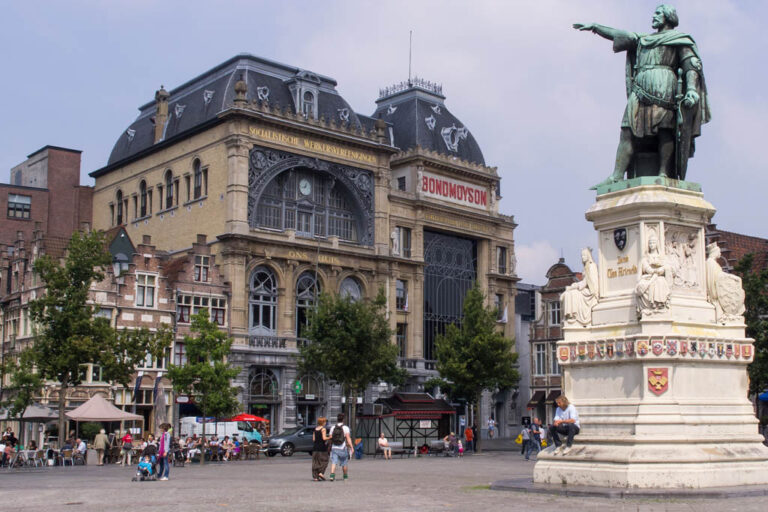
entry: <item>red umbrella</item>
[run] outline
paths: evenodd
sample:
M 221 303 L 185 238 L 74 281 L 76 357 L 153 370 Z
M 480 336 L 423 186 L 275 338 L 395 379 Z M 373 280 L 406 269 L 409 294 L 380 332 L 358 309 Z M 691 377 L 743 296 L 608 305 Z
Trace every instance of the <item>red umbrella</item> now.
M 246 413 L 242 413 L 234 417 L 230 418 L 230 421 L 235 421 L 256 422 L 269 422 L 269 420 L 265 418 L 250 414 Z

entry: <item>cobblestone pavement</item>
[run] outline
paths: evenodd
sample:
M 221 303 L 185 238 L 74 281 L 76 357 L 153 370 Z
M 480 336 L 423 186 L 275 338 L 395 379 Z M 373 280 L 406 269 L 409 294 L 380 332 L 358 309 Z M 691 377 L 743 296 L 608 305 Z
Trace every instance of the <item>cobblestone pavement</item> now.
M 559 511 L 567 510 L 610 511 L 765 511 L 765 498 L 743 498 L 723 500 L 677 500 L 671 501 L 634 499 L 572 498 L 488 490 L 488 485 L 495 480 L 530 476 L 534 465 L 513 452 L 490 452 L 457 459 L 442 457 L 425 457 L 385 461 L 368 458 L 350 463 L 350 479 L 346 482 L 312 482 L 309 457 L 302 453 L 289 458 L 278 457 L 253 461 L 172 468 L 170 482 L 130 482 L 135 469 L 116 466 L 51 468 L 9 472 L 0 469 L 0 511 L 159 511 L 325 511 L 430 511 L 445 510 L 490 512 L 514 510 Z

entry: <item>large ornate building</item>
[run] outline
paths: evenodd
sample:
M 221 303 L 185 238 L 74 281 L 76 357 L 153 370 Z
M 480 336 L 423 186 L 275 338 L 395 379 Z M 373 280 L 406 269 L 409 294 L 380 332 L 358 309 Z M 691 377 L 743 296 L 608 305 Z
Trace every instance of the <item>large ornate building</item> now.
M 472 133 L 447 109 L 440 85 L 416 79 L 381 90 L 372 116 L 357 114 L 336 90 L 336 82 L 329 77 L 249 55 L 238 55 L 173 90 L 159 89 L 154 100 L 141 107 L 139 116 L 119 137 L 106 166 L 90 174 L 95 178 L 93 226 L 104 231 L 122 225 L 131 239 L 140 241 L 145 234 L 169 258 L 188 251 L 197 240 L 204 240 L 228 288 L 217 303 L 224 308 L 226 329 L 234 339 L 231 360 L 242 369 L 236 381 L 245 409 L 271 419 L 273 427 L 285 427 L 335 413 L 340 406 L 339 389 L 318 375 L 297 375 L 296 356 L 308 313 L 322 290 L 358 297 L 373 297 L 382 286 L 388 296 L 388 315 L 400 352 L 401 365 L 410 371 L 409 390 L 417 390 L 425 379 L 435 374 L 434 338 L 450 323 L 460 321 L 464 294 L 476 279 L 493 302 L 515 319 L 514 219 L 499 213 L 499 173 L 487 165 Z M 139 304 L 136 290 L 124 290 L 122 299 L 149 313 L 161 305 L 156 301 Z M 172 292 L 169 296 L 178 319 L 188 298 Z M 514 336 L 514 322 L 499 322 L 506 335 Z M 304 381 L 300 394 L 293 391 L 296 379 Z M 368 390 L 366 402 L 383 389 Z M 145 279 L 158 274 L 149 265 Z

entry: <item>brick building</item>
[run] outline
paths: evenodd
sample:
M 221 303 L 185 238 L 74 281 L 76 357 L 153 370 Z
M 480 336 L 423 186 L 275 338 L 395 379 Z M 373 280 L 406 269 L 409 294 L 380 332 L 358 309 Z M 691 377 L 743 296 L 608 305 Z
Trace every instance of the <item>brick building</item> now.
M 531 370 L 530 399 L 526 407 L 532 416 L 539 417 L 545 425 L 553 422 L 555 407 L 554 400 L 562 391 L 562 375 L 558 361 L 556 343 L 562 339 L 562 321 L 560 296 L 567 286 L 581 279 L 581 275 L 572 271 L 561 257 L 558 262 L 549 268 L 546 275 L 548 282 L 538 290 L 537 311 L 536 320 L 532 323 L 530 339 L 531 349 L 530 366 Z
M 754 270 L 768 268 L 768 239 L 718 229 L 716 224 L 709 224 L 706 229 L 706 244 L 716 242 L 721 250 L 721 260 L 724 270 L 731 272 L 737 263 L 747 254 L 754 254 Z

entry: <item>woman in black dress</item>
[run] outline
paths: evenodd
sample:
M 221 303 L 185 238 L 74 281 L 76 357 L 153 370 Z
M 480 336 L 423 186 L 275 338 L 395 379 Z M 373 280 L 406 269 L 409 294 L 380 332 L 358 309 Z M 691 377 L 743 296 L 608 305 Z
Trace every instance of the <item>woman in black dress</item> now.
M 327 421 L 325 417 L 318 418 L 317 426 L 313 432 L 312 468 L 312 476 L 314 481 L 324 481 L 325 478 L 323 474 L 327 467 L 329 460 L 329 456 L 327 442 L 330 438 L 325 427 Z

